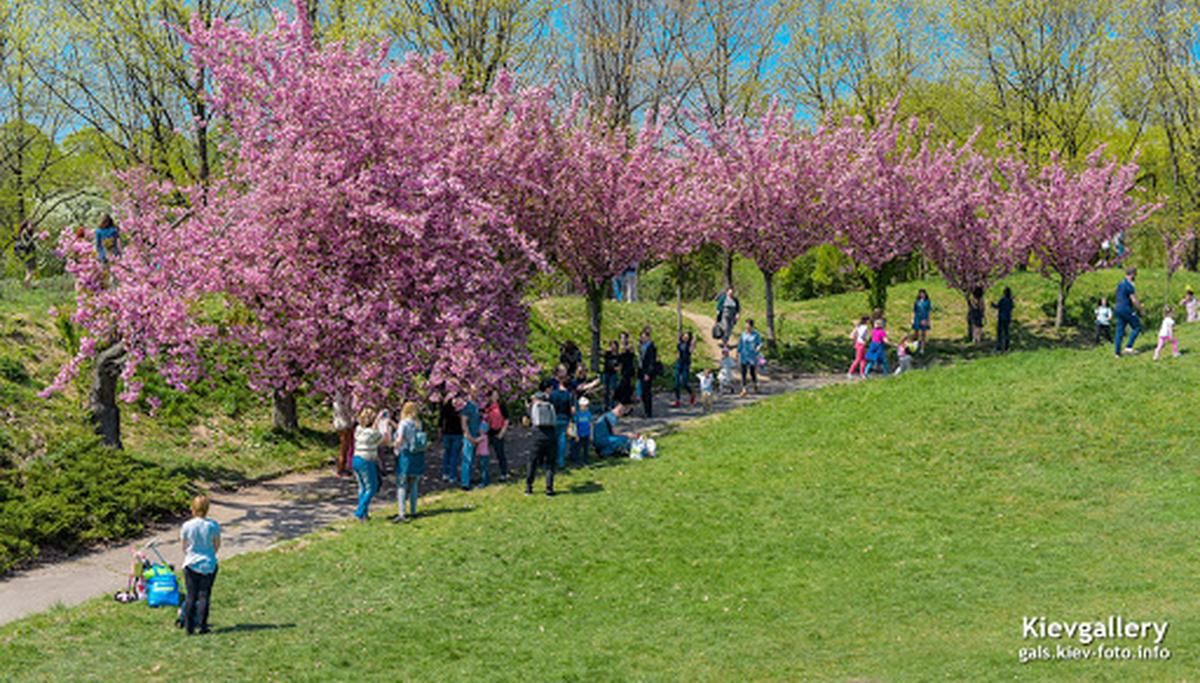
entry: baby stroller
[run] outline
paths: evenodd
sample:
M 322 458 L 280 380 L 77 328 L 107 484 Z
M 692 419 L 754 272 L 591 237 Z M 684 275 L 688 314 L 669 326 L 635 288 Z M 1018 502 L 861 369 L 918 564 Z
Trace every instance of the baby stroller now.
M 180 606 L 183 601 L 178 582 L 173 565 L 167 562 L 157 547 L 158 541 L 154 540 L 141 549 L 132 548 L 133 564 L 126 589 L 115 594 L 113 599 L 123 603 L 133 602 L 144 598 L 150 608 L 166 606 Z M 151 560 L 148 552 L 153 552 L 156 561 Z

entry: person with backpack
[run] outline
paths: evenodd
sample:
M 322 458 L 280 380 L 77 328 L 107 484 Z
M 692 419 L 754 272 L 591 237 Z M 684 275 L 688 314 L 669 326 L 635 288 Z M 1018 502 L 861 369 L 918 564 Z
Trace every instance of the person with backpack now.
M 221 545 L 220 524 L 207 517 L 210 505 L 208 496 L 197 495 L 191 501 L 192 518 L 183 524 L 180 532 L 181 546 L 184 553 L 183 563 L 185 579 L 186 595 L 182 611 L 183 626 L 188 635 L 209 633 L 208 619 L 212 588 L 218 571 L 217 553 Z
M 524 495 L 531 495 L 533 482 L 539 466 L 546 469 L 546 486 L 545 491 L 547 496 L 554 496 L 554 477 L 556 472 L 557 418 L 554 406 L 549 402 L 549 393 L 554 385 L 554 380 L 547 380 L 532 397 L 529 410 L 530 423 L 534 431 L 533 450 L 529 462 Z
M 411 400 L 403 404 L 395 440 L 398 514 L 392 518 L 392 522 L 404 522 L 417 515 L 418 490 L 420 479 L 426 470 L 425 453 L 429 440 L 419 417 L 417 404 Z M 410 515 L 406 516 L 406 502 Z
M 738 316 L 740 312 L 740 303 L 736 296 L 734 288 L 731 286 L 719 295 L 716 301 L 716 307 L 717 321 L 722 330 L 723 345 L 728 346 L 733 336 Z
M 509 426 L 509 416 L 508 411 L 501 399 L 498 391 L 493 390 L 490 395 L 490 400 L 484 411 L 484 419 L 489 428 L 487 433 L 490 449 L 497 459 L 501 482 L 507 482 L 509 478 L 509 469 L 505 447 L 505 439 Z
M 645 418 L 653 418 L 653 384 L 656 377 L 662 374 L 662 365 L 658 359 L 657 350 L 652 338 L 650 326 L 645 326 L 642 331 L 640 338 L 639 377 L 640 391 Z

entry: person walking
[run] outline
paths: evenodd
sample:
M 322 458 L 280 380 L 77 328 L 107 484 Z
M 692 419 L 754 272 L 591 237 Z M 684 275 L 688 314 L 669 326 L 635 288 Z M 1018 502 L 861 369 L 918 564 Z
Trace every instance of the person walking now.
M 554 407 L 549 400 L 549 392 L 554 386 L 553 380 L 547 380 L 538 392 L 534 394 L 530 402 L 529 415 L 530 423 L 534 431 L 533 452 L 529 460 L 528 471 L 526 478 L 525 495 L 531 495 L 533 482 L 539 466 L 546 470 L 545 491 L 547 496 L 554 496 L 554 479 L 556 470 L 557 420 Z
M 1126 272 L 1126 277 L 1117 286 L 1114 303 L 1114 312 L 1117 323 L 1114 344 L 1115 355 L 1119 358 L 1122 354 L 1135 354 L 1134 343 L 1142 328 L 1138 313 L 1144 314 L 1144 309 L 1137 297 L 1135 283 L 1137 272 L 1136 267 L 1130 267 Z M 1131 331 L 1128 343 L 1122 353 L 1121 345 L 1127 325 Z
M 1008 350 L 1010 345 L 1010 332 L 1014 303 L 1010 287 L 1005 287 L 1001 299 L 991 305 L 997 312 L 997 336 L 995 349 L 1002 352 Z
M 757 368 L 759 361 L 762 342 L 761 336 L 755 328 L 754 319 L 746 319 L 745 328 L 738 341 L 737 350 L 741 373 L 742 389 L 740 395 L 744 397 L 747 393 L 747 374 L 752 379 L 754 393 L 758 393 L 758 385 Z
M 335 467 L 337 476 L 344 477 L 352 476 L 352 465 L 354 430 L 354 419 L 350 402 L 341 391 L 334 393 L 332 408 L 333 427 L 339 438 L 339 448 Z
M 738 316 L 740 312 L 740 302 L 736 296 L 735 289 L 731 286 L 719 295 L 716 301 L 716 308 L 717 320 L 722 330 L 722 344 L 727 347 L 731 345 L 731 341 L 735 332 Z
M 857 372 L 860 376 L 866 367 L 865 353 L 869 342 L 871 329 L 869 316 L 864 315 L 860 318 L 859 322 L 852 330 L 850 336 L 854 349 L 854 359 L 847 372 L 847 379 L 853 378 Z
M 440 414 L 440 429 L 442 436 L 442 442 L 441 475 L 444 482 L 453 482 L 457 476 L 459 470 L 463 440 L 463 432 L 461 416 L 451 400 L 447 399 L 441 403 Z
M 104 214 L 95 232 L 95 246 L 99 263 L 107 265 L 110 256 L 119 257 L 121 253 L 119 229 L 110 214 Z
M 680 335 L 677 345 L 677 358 L 674 368 L 674 390 L 675 400 L 672 407 L 679 408 L 681 404 L 681 390 L 686 389 L 690 398 L 689 405 L 695 405 L 695 395 L 690 384 L 690 376 L 692 356 L 694 349 L 694 340 L 692 332 L 688 331 Z
M 420 480 L 426 469 L 425 454 L 428 438 L 423 428 L 418 412 L 417 403 L 408 400 L 402 407 L 395 440 L 398 514 L 392 518 L 392 522 L 403 522 L 416 516 Z M 406 506 L 409 512 L 406 516 Z
M 931 318 L 932 304 L 926 291 L 923 287 L 918 292 L 913 308 L 913 318 L 912 329 L 916 336 L 916 344 L 918 353 L 924 354 L 926 350 L 928 332 L 931 328 Z M 877 311 L 872 319 L 877 320 L 883 319 L 882 311 Z
M 369 520 L 369 506 L 380 487 L 380 477 L 378 461 L 378 450 L 380 445 L 391 445 L 391 436 L 389 431 L 380 429 L 374 409 L 364 408 L 358 416 L 358 424 L 355 431 L 354 455 L 352 461 L 352 467 L 358 487 L 357 505 L 354 516 L 362 523 Z
M 661 365 L 658 359 L 657 348 L 653 341 L 650 326 L 645 326 L 642 331 L 640 337 L 639 376 L 639 387 L 645 418 L 653 418 L 653 385 L 656 378 L 662 371 Z
M 1152 360 L 1157 361 L 1164 346 L 1168 342 L 1172 344 L 1173 357 L 1179 357 L 1180 354 L 1178 342 L 1173 333 L 1175 324 L 1173 307 L 1167 304 L 1163 311 L 1163 318 L 1159 333 L 1158 342 Z
M 490 400 L 484 411 L 484 419 L 489 427 L 487 435 L 491 451 L 497 459 L 501 482 L 507 482 L 509 478 L 509 467 L 506 455 L 506 438 L 510 424 L 508 410 L 501 399 L 498 390 L 493 390 L 490 395 Z
M 184 556 L 183 561 L 186 595 L 182 611 L 183 625 L 188 635 L 209 633 L 208 622 L 212 588 L 218 571 L 217 553 L 221 545 L 220 524 L 207 517 L 211 503 L 205 495 L 197 495 L 192 499 L 191 506 L 192 518 L 183 524 L 180 532 L 181 546 Z

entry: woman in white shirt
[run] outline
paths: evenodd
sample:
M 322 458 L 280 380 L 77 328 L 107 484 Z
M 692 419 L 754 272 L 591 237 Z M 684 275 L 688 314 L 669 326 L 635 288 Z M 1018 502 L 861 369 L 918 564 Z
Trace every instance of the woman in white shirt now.
M 376 422 L 376 410 L 369 408 L 365 408 L 360 412 L 354 436 L 354 455 L 352 461 L 352 467 L 358 486 L 358 502 L 355 513 L 357 519 L 364 522 L 369 519 L 369 504 L 379 490 L 380 482 L 378 451 L 380 445 L 391 445 L 391 430 L 386 428 L 382 429 Z

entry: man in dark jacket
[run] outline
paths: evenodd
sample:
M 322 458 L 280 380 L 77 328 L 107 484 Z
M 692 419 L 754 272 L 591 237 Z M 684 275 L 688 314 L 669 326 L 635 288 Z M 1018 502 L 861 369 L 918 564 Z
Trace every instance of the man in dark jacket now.
M 656 347 L 651 337 L 651 328 L 647 325 L 642 331 L 640 338 L 639 371 L 640 388 L 645 417 L 649 418 L 653 417 L 653 381 L 662 370 L 658 360 Z

